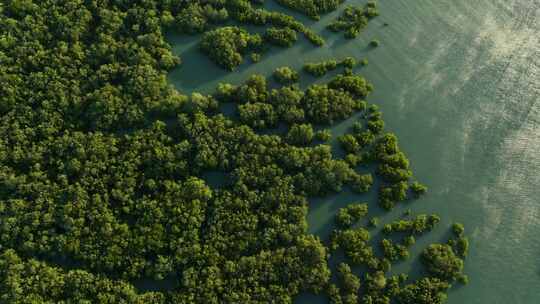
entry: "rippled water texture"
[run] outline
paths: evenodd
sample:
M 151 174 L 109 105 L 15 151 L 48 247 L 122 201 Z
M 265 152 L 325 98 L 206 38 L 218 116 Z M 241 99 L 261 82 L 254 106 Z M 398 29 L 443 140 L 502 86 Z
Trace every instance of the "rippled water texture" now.
M 503 1 L 499 0 L 380 0 L 381 15 L 358 40 L 344 40 L 341 35 L 327 33 L 323 27 L 340 12 L 329 14 L 317 23 L 301 18 L 327 38 L 327 46 L 317 49 L 303 42 L 288 50 L 275 50 L 258 64 L 241 66 L 238 72 L 227 73 L 214 66 L 196 51 L 195 37 L 169 36 L 175 52 L 185 58 L 184 66 L 170 73 L 171 81 L 182 91 L 207 91 L 219 82 L 239 83 L 252 73 L 270 74 L 276 67 L 287 65 L 298 69 L 306 61 L 353 55 L 359 58 L 368 57 L 370 64 L 361 73 L 374 83 L 377 92 L 368 101 L 381 105 L 389 131 L 397 133 L 404 151 L 408 154 L 417 177 L 429 186 L 430 192 L 424 199 L 402 208 L 411 208 L 415 212 L 434 212 L 443 216 L 443 223 L 437 231 L 417 243 L 416 252 L 428 243 L 441 240 L 452 221 L 465 223 L 471 242 L 471 253 L 467 260 L 466 271 L 470 278 L 469 286 L 453 288 L 449 300 L 449 304 L 540 303 L 540 0 Z M 310 230 L 324 238 L 328 233 L 336 210 L 350 201 L 369 198 L 344 193 L 337 196 L 313 201 L 309 216 Z M 372 38 L 380 39 L 381 47 L 372 51 L 365 47 Z M 396 271 L 409 271 L 415 266 L 413 262 L 397 265 Z M 334 133 L 343 132 L 353 121 L 348 121 L 334 128 Z M 312 296 L 302 296 L 298 303 L 313 303 Z M 399 210 L 383 217 L 387 221 L 399 215 Z M 381 26 L 388 21 L 389 27 Z

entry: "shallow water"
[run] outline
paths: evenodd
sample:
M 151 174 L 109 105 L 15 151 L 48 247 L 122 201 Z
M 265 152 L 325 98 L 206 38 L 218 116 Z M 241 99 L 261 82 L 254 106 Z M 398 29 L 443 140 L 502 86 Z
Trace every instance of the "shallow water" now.
M 380 106 L 384 113 L 387 129 L 397 134 L 402 148 L 408 155 L 417 178 L 429 187 L 429 196 L 386 215 L 381 213 L 382 222 L 395 218 L 407 207 L 418 213 L 438 213 L 444 219 L 438 229 L 417 243 L 415 253 L 429 243 L 443 239 L 451 222 L 458 221 L 465 224 L 471 243 L 470 254 L 466 262 L 466 272 L 471 280 L 468 286 L 455 288 L 451 291 L 448 304 L 467 303 L 540 303 L 540 129 L 540 0 L 437 0 L 389 0 L 380 2 L 381 17 L 375 19 L 357 40 L 345 40 L 341 35 L 327 32 L 324 28 L 340 11 L 329 14 L 316 23 L 300 17 L 327 38 L 327 45 L 321 48 L 313 47 L 303 40 L 291 49 L 274 49 L 257 64 L 244 64 L 235 73 L 226 73 L 196 51 L 196 37 L 168 35 L 175 52 L 183 57 L 184 65 L 170 73 L 170 81 L 183 92 L 199 91 L 208 92 L 220 82 L 239 83 L 255 72 L 268 75 L 276 68 L 285 65 L 300 69 L 304 62 L 344 56 L 367 57 L 370 63 L 367 67 L 357 70 L 375 85 L 375 92 L 368 100 Z M 312 200 L 309 217 L 310 232 L 327 237 L 336 210 L 350 202 L 360 200 L 373 201 L 373 194 L 361 197 L 346 192 L 333 197 Z M 416 264 L 415 260 L 395 266 L 394 271 L 409 272 Z M 349 120 L 332 129 L 335 134 L 343 132 L 354 120 Z M 381 41 L 381 46 L 375 50 L 365 47 L 373 37 Z M 314 296 L 304 295 L 298 299 L 297 303 L 315 303 Z M 306 76 L 304 84 L 316 80 Z

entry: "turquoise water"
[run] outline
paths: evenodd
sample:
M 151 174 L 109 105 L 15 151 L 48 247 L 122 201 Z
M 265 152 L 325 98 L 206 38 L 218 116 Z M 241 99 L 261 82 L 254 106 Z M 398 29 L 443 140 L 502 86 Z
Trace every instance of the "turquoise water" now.
M 464 222 L 471 242 L 470 254 L 466 262 L 466 272 L 470 278 L 469 286 L 455 288 L 451 291 L 448 304 L 467 303 L 477 304 L 540 303 L 540 0 L 498 0 L 387 0 L 380 2 L 381 17 L 372 22 L 364 33 L 356 40 L 344 40 L 342 35 L 330 33 L 323 29 L 340 11 L 328 14 L 317 23 L 298 17 L 327 38 L 327 46 L 315 48 L 303 40 L 291 49 L 273 49 L 259 64 L 243 64 L 236 73 L 228 73 L 213 65 L 196 50 L 197 37 L 169 36 L 175 52 L 183 57 L 184 65 L 170 73 L 170 81 L 183 92 L 199 91 L 208 92 L 220 82 L 239 83 L 254 73 L 269 75 L 275 68 L 286 65 L 299 69 L 304 62 L 343 56 L 368 57 L 370 65 L 357 70 L 375 85 L 375 92 L 369 99 L 383 110 L 388 129 L 398 135 L 402 149 L 408 154 L 417 178 L 429 186 L 429 195 L 413 204 L 408 204 L 389 214 L 380 213 L 383 222 L 398 217 L 403 209 L 410 208 L 416 213 L 438 213 L 443 219 L 439 229 L 419 241 L 415 247 L 417 254 L 426 244 L 444 239 L 451 222 Z M 323 238 L 327 236 L 337 209 L 355 200 L 373 201 L 373 195 L 355 196 L 348 192 L 333 197 L 313 200 L 309 216 L 310 230 Z M 395 266 L 395 271 L 408 272 L 418 265 L 413 261 Z M 354 120 L 349 120 L 333 128 L 335 135 L 343 132 Z M 374 38 L 381 40 L 381 48 L 367 49 L 367 43 Z M 314 297 L 306 295 L 299 297 L 298 303 L 314 303 Z M 304 84 L 312 82 L 315 78 L 305 77 Z

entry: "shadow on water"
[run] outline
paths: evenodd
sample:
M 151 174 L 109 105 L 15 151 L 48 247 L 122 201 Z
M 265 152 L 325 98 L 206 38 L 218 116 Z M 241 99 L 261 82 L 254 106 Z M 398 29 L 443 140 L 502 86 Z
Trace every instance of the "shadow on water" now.
M 71 270 L 80 269 L 84 268 L 84 264 L 81 262 L 70 257 L 58 255 L 59 256 L 52 257 L 48 257 L 42 258 L 43 260 L 62 268 L 63 269 L 68 271 Z
M 187 35 L 176 31 L 168 31 L 166 34 L 166 39 L 173 47 L 172 52 L 181 58 L 182 63 L 169 72 L 169 80 L 177 87 L 183 88 L 188 91 L 192 91 L 199 90 L 201 84 L 207 84 L 230 75 L 242 74 L 254 64 L 249 57 L 249 52 L 243 55 L 243 61 L 234 71 L 230 71 L 216 64 L 206 55 L 201 52 L 199 48 L 199 44 L 202 34 Z M 265 27 L 255 26 L 250 26 L 240 25 L 244 28 L 251 33 L 261 33 Z M 239 25 L 233 22 L 226 25 Z
M 301 292 L 295 299 L 294 303 L 325 304 L 329 303 L 329 298 L 322 292 L 319 294 L 315 294 L 312 292 Z M 333 283 L 337 283 L 337 275 L 335 270 L 339 264 L 345 261 L 346 259 L 342 251 L 339 250 L 335 252 L 332 252 L 328 261 L 328 266 L 332 271 L 332 275 L 330 281 Z M 352 267 L 353 272 L 358 273 L 360 267 Z
M 210 170 L 212 171 L 206 171 L 202 173 L 202 178 L 205 182 L 208 185 L 213 189 L 223 188 L 227 186 L 229 178 L 228 179 L 227 173 L 220 171 L 214 170 Z
M 220 113 L 224 115 L 227 118 L 235 121 L 238 119 L 237 110 L 237 104 L 232 102 L 227 102 L 229 103 L 220 103 L 219 105 L 219 109 Z
M 389 212 L 381 207 L 378 202 L 378 196 L 377 191 L 381 184 L 381 180 L 375 176 L 375 168 L 371 167 L 362 167 L 356 170 L 356 171 L 362 174 L 370 173 L 374 177 L 374 182 L 370 190 L 366 193 L 361 194 L 353 192 L 350 188 L 346 186 L 338 193 L 322 197 L 314 197 L 309 199 L 310 206 L 307 219 L 309 224 L 309 232 L 318 236 L 323 240 L 328 240 L 332 232 L 335 228 L 335 216 L 340 209 L 352 204 L 365 203 L 368 205 L 369 212 L 368 216 L 360 220 L 358 225 L 367 226 L 369 219 L 375 217 L 381 220 L 380 226 L 385 221 L 390 221 L 407 207 L 408 202 L 401 202 L 394 210 L 394 212 Z
M 180 52 L 174 51 L 175 55 L 179 55 L 182 60 L 181 65 L 174 69 L 169 74 L 169 80 L 176 86 L 191 89 L 197 88 L 200 84 L 212 81 L 223 77 L 229 73 L 229 72 L 219 67 L 211 61 L 203 54 L 200 51 L 197 44 L 192 44 L 189 48 Z
M 354 55 L 361 55 L 365 56 L 371 51 L 377 49 L 370 46 L 369 41 L 367 35 L 363 35 L 362 32 L 358 37 L 351 39 L 347 38 L 341 33 L 334 33 L 330 31 L 325 29 L 324 31 L 326 40 L 328 44 L 331 48 L 337 48 L 353 46 L 359 45 L 359 41 L 362 46 L 357 47 L 354 51 Z
M 149 278 L 144 278 L 136 280 L 132 282 L 133 286 L 141 293 L 150 292 L 168 292 L 172 290 L 177 289 L 180 285 L 177 277 L 173 275 L 169 275 L 162 280 L 157 280 Z
M 329 298 L 321 294 L 315 294 L 311 292 L 304 292 L 300 294 L 294 299 L 294 303 L 300 303 L 321 304 L 328 304 L 329 302 Z
M 348 189 L 344 189 L 342 192 L 323 197 L 309 198 L 309 204 L 310 206 L 307 220 L 309 224 L 309 233 L 312 233 L 318 236 L 324 241 L 328 240 L 332 232 L 335 228 L 334 218 L 338 211 L 340 209 L 357 202 L 366 202 L 371 209 L 370 199 L 369 198 L 371 193 L 360 195 L 354 193 Z

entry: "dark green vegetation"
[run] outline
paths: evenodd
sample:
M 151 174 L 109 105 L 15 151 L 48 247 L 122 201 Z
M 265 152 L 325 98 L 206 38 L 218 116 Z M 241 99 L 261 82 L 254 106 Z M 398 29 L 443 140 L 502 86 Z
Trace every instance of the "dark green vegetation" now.
M 367 27 L 369 20 L 379 15 L 376 4 L 375 2 L 369 2 L 363 7 L 347 6 L 344 10 L 341 16 L 340 16 L 330 24 L 326 27 L 332 31 L 337 32 L 343 31 L 345 32 L 344 36 L 349 39 L 357 37 L 360 32 Z
M 376 39 L 374 39 L 370 41 L 370 46 L 374 47 L 375 48 L 379 46 L 380 45 L 380 41 Z
M 411 183 L 412 174 L 408 160 L 403 152 L 398 147 L 397 137 L 393 134 L 383 132 L 384 124 L 381 113 L 376 106 L 372 105 L 366 108 L 363 117 L 365 121 L 360 121 L 355 124 L 350 133 L 344 135 L 339 138 L 342 147 L 347 154 L 345 159 L 352 165 L 376 165 L 376 172 L 381 178 L 382 182 L 379 187 L 379 204 L 386 209 L 392 209 L 398 202 L 407 200 L 412 197 L 416 198 L 427 191 L 426 187 L 417 182 Z M 371 90 L 371 86 L 359 77 L 339 75 L 328 84 L 331 88 L 345 90 L 355 96 L 363 96 Z M 356 189 L 361 193 L 368 189 L 364 185 L 371 182 L 364 180 L 359 180 Z M 364 103 L 362 107 L 367 107 Z
M 243 59 L 242 55 L 249 50 L 256 50 L 262 46 L 262 37 L 256 34 L 252 35 L 240 28 L 230 26 L 232 27 L 224 27 L 205 33 L 201 39 L 200 48 L 205 54 L 217 64 L 230 70 L 232 70 L 242 63 Z
M 290 8 L 297 10 L 316 20 L 320 19 L 320 15 L 334 10 L 342 3 L 346 0 L 277 0 L 277 2 L 282 4 Z
M 397 220 L 391 223 L 384 226 L 383 231 L 384 233 L 389 234 L 393 232 L 406 232 L 412 235 L 420 235 L 424 233 L 432 230 L 440 222 L 440 218 L 436 215 L 431 215 L 429 216 L 422 214 L 413 219 L 407 220 Z
M 271 44 L 284 47 L 289 47 L 293 45 L 297 40 L 297 36 L 295 31 L 289 28 L 285 28 L 281 29 L 277 28 L 270 28 L 266 30 L 264 37 Z
M 432 303 L 442 303 L 451 282 L 466 282 L 462 265 L 469 246 L 462 225 L 453 226 L 454 237 L 445 244 L 432 244 L 421 254 L 427 276 L 414 282 L 405 275 L 386 275 L 394 263 L 408 257 L 407 248 L 415 244 L 414 237 L 432 228 L 439 221 L 436 215 L 391 223 L 387 233 L 408 233 L 402 245 L 387 239 L 382 241 L 383 256 L 372 249 L 372 234 L 357 223 L 368 214 L 367 204 L 353 204 L 340 211 L 335 219 L 339 225 L 328 241 L 307 233 L 308 198 L 336 193 L 347 187 L 358 193 L 377 191 L 382 206 L 390 210 L 395 204 L 426 192 L 426 188 L 415 182 L 406 157 L 393 134 L 385 132 L 381 111 L 364 101 L 374 88 L 361 76 L 340 74 L 326 83 L 299 88 L 295 71 L 280 68 L 274 76 L 282 85 L 272 89 L 264 76 L 254 75 L 241 85 L 221 84 L 213 95 L 194 93 L 185 96 L 166 83 L 166 72 L 180 62 L 163 38 L 162 28 L 176 26 L 188 33 L 202 33 L 201 49 L 219 64 L 233 70 L 249 51 L 255 61 L 264 41 L 289 43 L 294 32 L 312 33 L 286 15 L 255 9 L 248 1 L 99 1 L 12 1 L 0 6 L 0 261 L 0 303 L 291 303 L 299 292 L 327 293 L 333 303 Z M 315 131 L 356 115 L 360 117 L 351 132 L 339 139 L 347 155 L 342 159 L 334 157 L 331 146 L 317 142 L 331 139 L 328 130 Z M 359 278 L 345 262 L 337 267 L 337 285 L 332 282 L 328 259 L 340 248 L 353 266 L 366 265 L 367 271 Z M 286 2 L 291 6 L 314 16 L 333 9 L 340 2 Z M 236 26 L 216 26 L 231 18 L 241 23 L 281 26 L 260 37 Z M 205 173 L 218 171 L 226 177 L 223 185 L 211 187 L 205 179 Z M 225 117 L 218 109 L 223 102 L 236 105 L 235 118 Z M 170 286 L 148 291 L 136 282 L 148 279 L 156 285 L 171 281 Z M 352 69 L 357 61 L 348 57 L 338 64 Z M 365 168 L 371 164 L 378 168 L 373 172 Z
M 286 85 L 287 84 L 291 84 L 299 81 L 299 76 L 298 72 L 297 72 L 292 69 L 288 67 L 280 67 L 275 70 L 273 75 L 275 80 L 279 83 L 282 84 Z
M 319 62 L 310 62 L 305 64 L 303 68 L 304 71 L 312 76 L 319 77 L 323 76 L 329 72 L 336 69 L 340 66 L 344 67 L 346 70 L 351 71 L 357 64 L 356 58 L 351 57 L 347 57 L 339 61 L 334 59 L 330 59 L 325 61 Z
M 348 206 L 339 210 L 336 216 L 336 224 L 343 228 L 347 228 L 351 226 L 360 220 L 360 219 L 368 214 L 368 204 L 352 204 Z
M 320 62 L 306 63 L 303 68 L 305 72 L 306 72 L 314 76 L 319 77 L 325 75 L 328 71 L 335 70 L 338 66 L 338 62 L 335 60 L 331 59 L 326 61 Z

